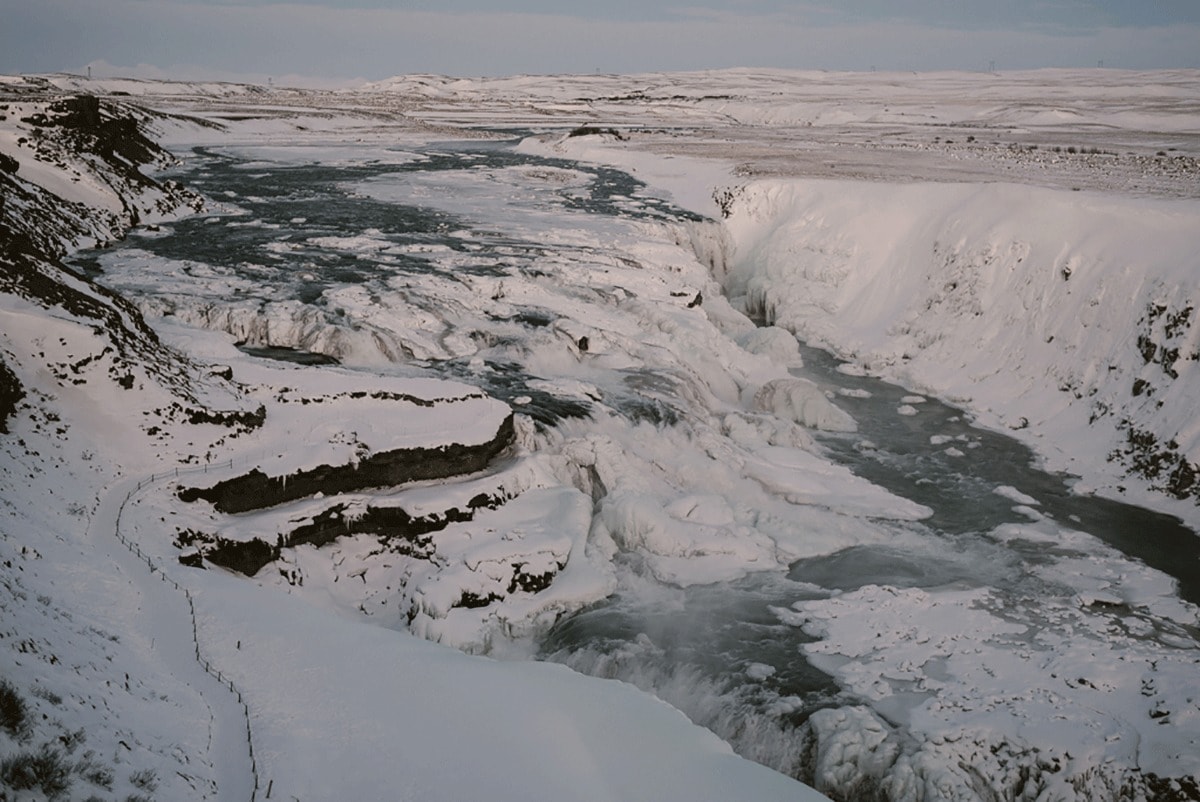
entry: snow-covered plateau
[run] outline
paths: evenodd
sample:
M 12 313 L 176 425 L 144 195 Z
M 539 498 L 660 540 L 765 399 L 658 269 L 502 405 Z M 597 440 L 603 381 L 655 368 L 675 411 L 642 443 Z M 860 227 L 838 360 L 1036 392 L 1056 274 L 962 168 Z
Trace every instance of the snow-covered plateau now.
M 0 756 L 0 799 L 468 799 L 1200 800 L 1200 320 L 1200 73 L 1097 70 L 991 74 L 732 72 L 459 79 L 412 75 L 341 91 L 40 76 L 0 77 Z

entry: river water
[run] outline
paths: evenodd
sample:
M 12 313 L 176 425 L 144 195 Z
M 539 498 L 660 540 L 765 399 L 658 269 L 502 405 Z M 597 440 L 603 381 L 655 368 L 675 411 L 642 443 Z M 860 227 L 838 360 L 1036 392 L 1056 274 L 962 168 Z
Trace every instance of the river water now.
M 655 580 L 634 554 L 618 555 L 619 589 L 611 598 L 561 619 L 537 644 L 537 655 L 596 675 L 624 679 L 653 692 L 727 739 L 744 755 L 809 779 L 813 760 L 806 752 L 806 723 L 817 710 L 863 704 L 863 692 L 808 657 L 818 634 L 788 617 L 807 602 L 835 600 L 871 586 L 930 591 L 985 589 L 1019 606 L 1041 596 L 1071 596 L 1041 571 L 1046 562 L 1077 557 L 1078 548 L 1029 537 L 997 535 L 1013 525 L 1082 531 L 1175 579 L 1181 597 L 1200 604 L 1200 538 L 1173 518 L 1135 507 L 1070 493 L 1069 478 L 1042 472 L 1027 447 L 1000 433 L 975 428 L 965 412 L 847 369 L 826 352 L 805 348 L 797 375 L 815 382 L 858 422 L 858 432 L 817 436 L 825 455 L 858 475 L 933 512 L 925 521 L 877 521 L 887 535 L 726 582 L 680 586 Z M 403 288 L 405 303 L 439 321 L 427 353 L 401 349 L 403 369 L 475 382 L 548 427 L 594 415 L 597 406 L 586 393 L 570 397 L 548 390 L 545 362 L 535 371 L 515 357 L 500 359 L 495 353 L 521 354 L 520 340 L 540 337 L 557 317 L 543 304 L 523 303 L 502 320 L 491 319 L 486 368 L 453 338 L 472 311 L 446 313 L 447 300 L 469 297 L 432 292 L 438 281 L 478 289 L 472 280 L 518 279 L 553 284 L 551 265 L 610 260 L 598 243 L 630 226 L 696 220 L 621 171 L 521 154 L 505 142 L 436 145 L 362 159 L 266 159 L 252 152 L 199 148 L 178 177 L 228 207 L 227 214 L 194 216 L 77 262 L 78 267 L 141 299 L 193 297 L 210 306 L 295 303 L 313 310 L 331 325 L 355 326 L 363 307 L 347 306 L 338 294 L 358 289 L 385 300 Z M 622 366 L 616 379 L 587 378 L 604 390 L 606 412 L 670 427 L 690 413 L 667 384 Z M 307 351 L 305 343 L 247 341 L 246 353 L 318 365 L 341 357 Z M 597 235 L 579 239 L 536 236 L 535 216 L 544 232 L 583 228 Z M 1145 617 L 1119 600 L 1102 600 L 1104 616 Z M 471 317 L 477 343 L 487 327 Z M 506 212 L 522 224 L 505 226 Z M 1174 640 L 1193 635 L 1174 628 Z

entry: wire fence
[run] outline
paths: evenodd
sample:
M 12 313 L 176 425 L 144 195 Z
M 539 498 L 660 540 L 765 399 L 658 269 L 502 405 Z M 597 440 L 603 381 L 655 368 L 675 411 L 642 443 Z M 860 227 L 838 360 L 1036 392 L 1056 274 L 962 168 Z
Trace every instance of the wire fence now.
M 201 465 L 154 474 L 138 482 L 136 487 L 128 492 L 118 508 L 115 530 L 116 537 L 127 549 L 145 563 L 152 575 L 157 574 L 161 580 L 183 594 L 187 602 L 192 626 L 192 636 L 194 647 L 194 659 L 206 672 L 235 695 L 243 713 L 253 784 L 250 800 L 256 802 L 261 788 L 250 718 L 250 711 L 241 691 L 234 682 L 215 667 L 202 651 L 199 639 L 198 622 L 193 594 L 164 572 L 162 568 L 133 541 L 122 532 L 121 525 L 126 506 L 134 496 L 146 487 L 165 478 L 203 472 L 224 467 L 233 468 L 234 459 L 219 463 Z M 267 786 L 265 799 L 270 799 L 272 783 Z

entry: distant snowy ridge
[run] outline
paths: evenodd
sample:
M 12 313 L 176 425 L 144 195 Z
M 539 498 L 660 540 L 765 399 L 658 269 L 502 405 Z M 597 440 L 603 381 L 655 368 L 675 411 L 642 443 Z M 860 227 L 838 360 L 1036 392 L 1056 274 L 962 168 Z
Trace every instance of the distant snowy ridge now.
M 959 157 L 1008 158 L 1006 146 L 946 149 L 929 145 L 979 109 L 943 105 L 966 85 L 986 95 L 996 76 L 935 77 L 940 102 L 896 91 L 907 80 L 733 71 L 703 75 L 510 79 L 490 85 L 431 78 L 422 120 L 563 127 L 549 137 L 557 155 L 601 152 L 647 182 L 608 196 L 619 216 L 543 214 L 542 200 L 613 181 L 583 170 L 490 168 L 473 153 L 452 169 L 360 184 L 370 197 L 397 204 L 442 205 L 473 225 L 446 232 L 469 247 L 420 246 L 454 280 L 406 276 L 374 297 L 355 284 L 325 291 L 345 321 L 306 317 L 301 304 L 275 304 L 259 273 L 228 282 L 198 248 L 163 262 L 150 251 L 165 229 L 95 260 L 111 289 L 163 304 L 153 332 L 180 350 L 178 389 L 199 394 L 181 414 L 139 374 L 99 377 L 106 332 L 5 294 L 3 345 L 26 392 L 0 441 L 0 556 L 5 560 L 3 670 L 48 723 L 26 744 L 0 736 L 2 749 L 70 742 L 80 726 L 111 763 L 157 767 L 160 798 L 232 797 L 226 739 L 206 733 L 228 719 L 175 672 L 162 633 L 191 623 L 172 614 L 137 561 L 123 562 L 103 516 L 81 524 L 118 473 L 125 485 L 179 463 L 204 467 L 138 495 L 126 508 L 120 532 L 194 595 L 197 642 L 246 697 L 260 777 L 272 798 L 530 799 L 809 798 L 806 788 L 733 757 L 725 744 L 621 683 L 597 683 L 553 667 L 474 660 L 423 639 L 478 652 L 527 658 L 522 641 L 592 602 L 642 594 L 658 609 L 815 563 L 853 578 L 856 563 L 930 564 L 950 585 L 910 584 L 903 571 L 867 571 L 858 581 L 790 584 L 769 610 L 772 653 L 732 653 L 731 693 L 718 693 L 684 661 L 658 682 L 653 655 L 687 624 L 633 630 L 607 660 L 567 664 L 651 689 L 749 754 L 844 799 L 1117 799 L 1135 796 L 1197 799 L 1196 608 L 1180 600 L 1172 579 L 1077 531 L 1020 485 L 1029 518 L 985 533 L 982 550 L 923 530 L 932 510 L 883 490 L 819 455 L 816 445 L 869 430 L 801 372 L 797 338 L 781 327 L 758 327 L 729 302 L 854 357 L 845 373 L 877 372 L 962 401 L 986 423 L 1049 439 L 1059 420 L 1020 419 L 1048 397 L 1072 427 L 1040 450 L 1065 464 L 1088 427 L 1089 405 L 1121 384 L 1081 384 L 1080 396 L 1037 381 L 1065 341 L 1084 364 L 1105 322 L 1087 316 L 1090 267 L 1111 251 L 1152 275 L 1175 275 L 1134 247 L 1146 209 L 1191 207 L 992 183 L 969 171 L 948 185 L 922 172 Z M 287 107 L 304 97 L 233 88 L 197 91 L 167 87 L 159 99 L 229 123 L 197 132 L 255 174 L 250 192 L 222 193 L 232 209 L 250 202 L 276 165 L 362 163 L 382 153 L 391 165 L 441 148 L 407 123 L 413 97 L 375 97 L 392 121 Z M 485 441 L 508 419 L 513 441 L 471 476 L 382 487 L 291 485 L 327 465 L 346 476 L 398 448 Z M 1148 396 L 1154 369 L 1188 379 L 1183 313 L 1170 307 L 1134 347 L 1146 373 L 1128 374 L 1134 399 Z M 861 122 L 863 142 L 927 105 L 937 111 L 902 144 L 923 159 L 904 163 L 895 140 L 762 168 Z M 337 237 L 316 230 L 306 244 L 378 265 L 405 254 L 355 213 Z M 180 498 L 181 487 L 210 487 L 256 469 L 269 478 L 262 508 L 247 513 Z M 801 724 L 809 699 L 768 689 L 772 677 L 804 664 L 835 678 L 840 694 Z M 228 334 L 256 345 L 292 345 L 338 356 L 350 367 L 301 368 L 246 355 Z M 234 214 L 183 221 L 229 235 L 258 223 L 293 239 L 314 217 Z M 210 546 L 224 541 L 265 546 L 267 561 L 250 580 L 217 569 Z M 985 370 L 1007 355 L 976 343 L 994 332 L 1040 359 L 1008 386 Z M 479 388 L 406 374 L 408 360 L 452 361 Z M 875 183 L 794 179 L 849 155 Z M 537 245 L 527 262 L 480 236 L 493 228 Z M 906 392 L 895 413 L 918 424 L 936 404 Z M 978 119 L 1038 121 L 1038 110 L 999 107 Z M 675 195 L 671 214 L 641 216 L 663 185 Z M 261 297 L 225 314 L 220 304 L 262 283 Z M 1157 224 L 1158 241 L 1182 255 L 1180 230 Z M 1163 197 L 1188 196 L 1187 173 L 1162 185 Z M 1107 217 L 1071 213 L 1070 204 L 1099 199 Z M 737 705 L 736 693 L 762 686 L 764 707 Z M 1181 131 L 1190 124 L 1173 103 L 1154 106 Z M 1104 180 L 1075 159 L 1059 177 Z M 311 95 L 308 103 L 360 104 L 362 96 Z M 231 398 L 219 424 L 198 401 Z M 932 384 L 968 375 L 971 397 Z M 1122 482 L 1123 464 L 1083 485 Z M 953 336 L 977 346 L 953 363 Z M 1070 104 L 1043 97 L 1051 122 Z M 805 117 L 826 130 L 802 140 Z M 715 218 L 691 221 L 679 205 Z M 221 185 L 193 171 L 208 192 Z
M 713 262 L 730 298 L 749 312 L 863 364 L 874 373 L 963 402 L 989 424 L 1019 430 L 1028 427 L 1052 467 L 1086 472 L 1088 480 L 1115 492 L 1125 471 L 1167 496 L 1200 501 L 1200 368 L 1200 291 L 1195 255 L 1200 249 L 1200 203 L 1189 200 L 1154 200 L 996 184 L 885 184 L 842 181 L 764 180 L 739 187 L 727 201 L 732 256 Z M 1098 477 L 1092 467 L 1109 462 L 1113 469 Z

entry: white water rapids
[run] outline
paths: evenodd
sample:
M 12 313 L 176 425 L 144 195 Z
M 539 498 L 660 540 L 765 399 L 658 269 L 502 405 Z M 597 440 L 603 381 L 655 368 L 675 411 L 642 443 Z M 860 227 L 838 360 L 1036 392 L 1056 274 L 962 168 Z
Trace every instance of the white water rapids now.
M 1196 535 L 1165 515 L 1070 495 L 1062 479 L 1032 467 L 1028 450 L 1000 435 L 973 428 L 962 411 L 844 369 L 822 352 L 802 351 L 785 331 L 760 328 L 728 303 L 686 239 L 718 224 L 689 215 L 620 171 L 520 155 L 502 144 L 436 145 L 382 159 L 299 160 L 283 148 L 200 151 L 187 163 L 180 178 L 228 207 L 131 240 L 82 263 L 154 316 L 228 332 L 252 352 L 315 361 L 314 354 L 365 370 L 451 377 L 478 385 L 525 416 L 521 446 L 546 458 L 560 482 L 588 493 L 595 503 L 586 559 L 604 566 L 613 594 L 581 593 L 552 626 L 531 626 L 515 646 L 464 639 L 458 646 L 558 660 L 584 672 L 626 680 L 662 697 L 751 757 L 845 799 L 1118 798 L 1132 788 L 1150 795 L 1200 768 L 1200 667 L 1194 602 L 1200 601 Z

